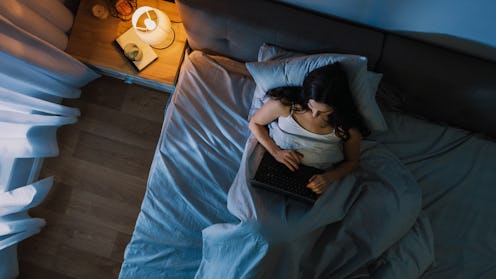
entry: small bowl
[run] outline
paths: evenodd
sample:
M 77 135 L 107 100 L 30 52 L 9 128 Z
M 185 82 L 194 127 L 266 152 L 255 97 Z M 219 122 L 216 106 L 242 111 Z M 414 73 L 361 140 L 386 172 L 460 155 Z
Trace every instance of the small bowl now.
M 126 57 L 133 61 L 137 61 L 141 60 L 143 56 L 143 52 L 142 51 L 136 44 L 132 43 L 129 43 L 125 45 L 124 49 L 124 53 Z

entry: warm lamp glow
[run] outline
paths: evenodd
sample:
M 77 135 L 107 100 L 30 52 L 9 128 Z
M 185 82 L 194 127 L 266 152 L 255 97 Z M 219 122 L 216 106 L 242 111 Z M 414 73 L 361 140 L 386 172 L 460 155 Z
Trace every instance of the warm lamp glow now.
M 171 45 L 174 39 L 174 32 L 171 26 L 171 22 L 166 14 L 159 10 L 148 6 L 144 6 L 137 9 L 132 16 L 132 25 L 138 37 L 144 42 L 155 48 L 159 48 L 160 49 L 165 48 Z

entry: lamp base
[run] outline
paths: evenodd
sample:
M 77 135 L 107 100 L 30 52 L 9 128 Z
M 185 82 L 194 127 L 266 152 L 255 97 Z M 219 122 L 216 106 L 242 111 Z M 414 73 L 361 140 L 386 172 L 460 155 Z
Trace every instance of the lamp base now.
M 159 44 L 151 45 L 150 46 L 157 49 L 164 49 L 170 46 L 174 41 L 175 37 L 175 33 L 173 29 L 171 27 L 171 31 L 167 37 L 167 38 L 164 42 Z

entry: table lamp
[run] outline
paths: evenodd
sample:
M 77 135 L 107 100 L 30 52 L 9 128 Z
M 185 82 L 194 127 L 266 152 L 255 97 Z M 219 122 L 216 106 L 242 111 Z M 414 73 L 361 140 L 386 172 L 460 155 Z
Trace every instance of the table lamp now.
M 171 22 L 166 14 L 158 9 L 147 6 L 142 6 L 135 11 L 132 17 L 132 25 L 138 37 L 144 42 L 150 45 L 151 47 L 161 49 L 165 48 L 171 45 L 174 39 L 174 32 L 171 26 Z

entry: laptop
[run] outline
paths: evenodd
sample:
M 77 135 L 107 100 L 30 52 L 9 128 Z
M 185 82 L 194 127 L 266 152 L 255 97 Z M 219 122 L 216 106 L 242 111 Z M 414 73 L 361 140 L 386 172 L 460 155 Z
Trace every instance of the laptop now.
M 324 170 L 304 165 L 300 165 L 298 170 L 293 172 L 283 164 L 278 162 L 267 152 L 265 152 L 259 166 L 258 167 L 254 178 L 250 180 L 252 186 L 279 193 L 291 198 L 312 204 L 317 200 L 318 196 L 319 195 L 306 187 L 310 178 L 316 174 L 322 173 Z

